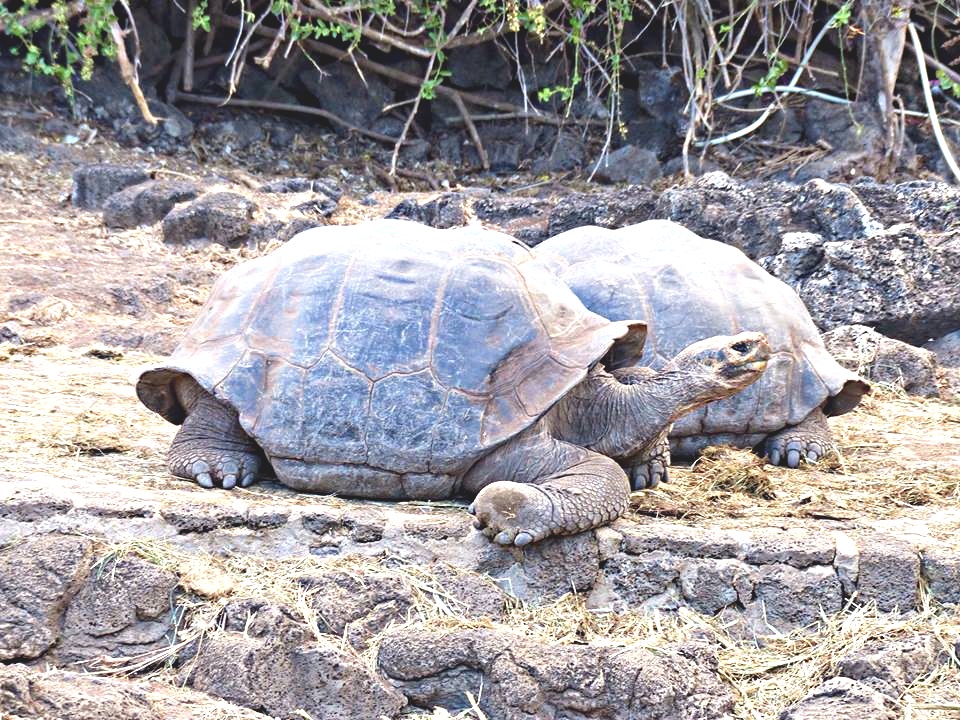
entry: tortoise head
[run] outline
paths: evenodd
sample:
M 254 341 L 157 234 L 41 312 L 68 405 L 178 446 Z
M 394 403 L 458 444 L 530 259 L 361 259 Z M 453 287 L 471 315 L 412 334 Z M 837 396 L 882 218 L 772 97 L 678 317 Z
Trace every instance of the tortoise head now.
M 663 370 L 683 375 L 690 393 L 689 401 L 696 406 L 732 395 L 742 390 L 757 380 L 765 370 L 771 354 L 771 349 L 764 334 L 759 332 L 744 332 L 731 336 L 717 336 L 701 340 L 687 347 L 671 360 Z

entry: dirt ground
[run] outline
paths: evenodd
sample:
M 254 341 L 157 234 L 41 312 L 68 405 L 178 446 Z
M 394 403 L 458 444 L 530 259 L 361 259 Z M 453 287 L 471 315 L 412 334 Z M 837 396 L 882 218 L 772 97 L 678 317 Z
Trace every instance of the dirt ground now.
M 45 482 L 78 488 L 88 481 L 136 491 L 163 492 L 170 488 L 203 494 L 167 476 L 163 455 L 176 429 L 138 404 L 132 388 L 138 369 L 161 360 L 196 315 L 217 275 L 237 262 L 270 249 L 269 243 L 230 249 L 215 245 L 191 247 L 163 244 L 157 226 L 121 231 L 106 230 L 97 213 L 75 209 L 69 202 L 70 175 L 77 160 L 111 160 L 130 154 L 102 140 L 66 153 L 0 154 L 0 323 L 19 325 L 22 344 L 0 344 L 0 485 Z M 640 522 L 661 518 L 692 525 L 704 522 L 737 529 L 794 526 L 878 530 L 930 538 L 952 547 L 960 547 L 960 403 L 915 399 L 881 386 L 856 411 L 832 421 L 843 456 L 835 467 L 807 467 L 797 471 L 773 468 L 747 453 L 734 453 L 672 470 L 672 481 L 658 490 L 634 494 L 631 515 Z M 744 693 L 738 704 L 737 717 L 765 717 L 755 708 L 783 668 L 774 657 L 766 657 L 767 666 L 750 665 L 731 650 L 724 670 Z M 960 717 L 960 683 L 954 669 L 925 679 L 914 691 L 910 713 L 913 719 Z M 231 168 L 177 159 L 145 159 L 170 175 L 215 178 L 235 192 L 244 192 L 244 185 L 231 180 Z M 351 222 L 380 215 L 398 199 L 386 197 L 372 205 L 344 201 L 331 222 Z M 237 496 L 294 504 L 300 500 L 274 485 L 234 491 Z M 791 650 L 800 658 L 807 650 L 796 644 Z

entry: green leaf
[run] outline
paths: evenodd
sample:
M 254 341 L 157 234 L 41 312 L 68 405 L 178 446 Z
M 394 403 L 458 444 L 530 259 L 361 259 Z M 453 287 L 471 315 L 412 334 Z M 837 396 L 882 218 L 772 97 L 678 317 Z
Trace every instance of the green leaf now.
M 852 11 L 852 4 L 849 0 L 840 7 L 835 15 L 832 25 L 835 28 L 841 28 L 849 25 Z

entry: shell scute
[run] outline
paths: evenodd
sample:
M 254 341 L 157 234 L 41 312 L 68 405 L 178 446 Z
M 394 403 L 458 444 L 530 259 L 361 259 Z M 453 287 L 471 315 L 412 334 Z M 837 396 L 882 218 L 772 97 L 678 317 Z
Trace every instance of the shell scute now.
M 329 346 L 330 320 L 350 257 L 347 253 L 335 252 L 313 255 L 304 252 L 279 266 L 272 279 L 259 293 L 260 297 L 244 335 L 247 345 L 263 353 L 281 357 L 292 364 L 306 369 L 317 362 Z
M 487 399 L 468 395 L 456 390 L 449 390 L 444 401 L 438 420 L 433 429 L 430 453 L 430 469 L 435 472 L 444 473 L 456 473 L 458 468 L 463 465 L 463 455 L 462 448 L 476 446 L 478 437 L 484 442 L 482 434 L 484 416 L 487 406 Z
M 446 387 L 476 394 L 490 394 L 498 385 L 495 376 L 499 368 L 512 356 L 545 353 L 547 341 L 537 315 L 515 268 L 499 259 L 468 256 L 452 267 L 447 277 L 433 346 L 432 365 L 439 381 Z
M 265 379 L 264 389 L 256 401 L 257 410 L 250 432 L 255 437 L 271 437 L 271 454 L 283 457 L 299 457 L 302 450 L 302 440 L 304 424 L 304 401 L 303 390 L 307 371 L 299 367 L 292 365 L 281 359 L 271 357 L 267 359 L 264 373 Z M 241 419 L 248 413 L 241 411 Z
M 365 440 L 370 394 L 373 383 L 363 374 L 347 366 L 331 352 L 327 352 L 308 372 L 303 389 L 303 424 L 298 456 L 307 461 L 324 459 L 328 463 L 365 463 L 367 453 Z
M 267 283 L 275 270 L 275 264 L 268 258 L 259 258 L 234 267 L 226 272 L 214 283 L 207 301 L 202 308 L 182 346 L 186 350 L 192 345 L 199 345 L 242 335 L 249 322 L 250 316 L 260 298 L 257 288 Z
M 434 379 L 429 369 L 412 374 L 388 376 L 375 383 L 371 394 L 369 414 L 367 420 L 367 447 L 369 464 L 399 472 L 424 472 L 428 470 L 434 429 L 441 418 L 446 391 Z
M 425 368 L 429 362 L 430 330 L 443 273 L 444 255 L 427 252 L 413 259 L 399 248 L 378 253 L 378 263 L 354 262 L 343 283 L 342 300 L 334 325 L 334 344 L 339 355 L 349 364 L 375 380 L 392 372 L 411 372 Z

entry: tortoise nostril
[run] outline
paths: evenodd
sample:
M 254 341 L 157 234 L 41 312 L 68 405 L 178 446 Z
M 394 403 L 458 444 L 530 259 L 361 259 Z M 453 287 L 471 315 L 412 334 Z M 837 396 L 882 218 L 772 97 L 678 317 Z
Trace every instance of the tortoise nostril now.
M 741 341 L 735 343 L 731 346 L 734 351 L 738 353 L 746 353 L 748 350 L 748 343 Z

